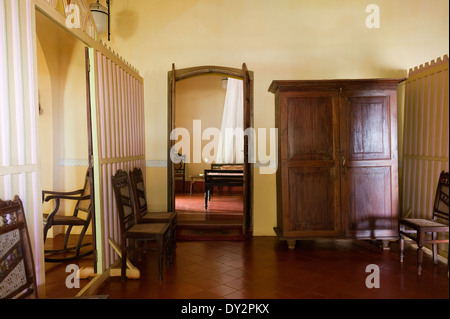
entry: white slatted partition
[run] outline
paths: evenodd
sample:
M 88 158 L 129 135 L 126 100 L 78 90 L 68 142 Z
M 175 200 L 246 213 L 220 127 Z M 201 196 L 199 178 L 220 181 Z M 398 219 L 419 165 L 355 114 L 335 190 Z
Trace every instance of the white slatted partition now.
M 97 246 L 99 254 L 98 272 L 105 270 L 116 258 L 108 243 L 108 237 L 118 241 L 119 236 L 117 218 L 113 200 L 110 177 L 119 168 L 127 170 L 137 167 L 145 168 L 143 82 L 137 71 L 131 67 L 110 50 L 96 41 L 96 31 L 85 0 L 72 1 L 81 8 L 81 28 L 66 28 L 66 0 L 0 0 L 0 198 L 4 200 L 12 199 L 16 195 L 20 196 L 24 204 L 35 260 L 38 286 L 43 297 L 45 278 L 45 267 L 43 255 L 41 186 L 38 121 L 38 107 L 36 49 L 35 11 L 38 7 L 57 24 L 71 33 L 91 48 L 91 74 L 91 91 L 95 149 L 96 199 L 96 218 Z
M 41 204 L 41 183 L 37 142 L 38 138 L 37 121 L 38 112 L 37 87 L 37 71 L 34 60 L 36 53 L 35 13 L 31 0 L 0 0 L 0 198 L 4 200 L 11 200 L 16 194 L 23 200 L 35 260 L 38 286 L 42 285 L 44 281 L 44 267 L 42 252 L 43 248 Z
M 139 166 L 145 173 L 144 110 L 143 87 L 143 80 L 135 70 L 125 63 L 112 52 L 106 48 L 100 51 L 95 49 L 90 49 L 91 79 L 91 95 L 92 106 L 92 115 L 97 138 L 94 138 L 94 168 L 96 184 L 96 196 L 101 199 L 96 203 L 97 224 L 96 228 L 99 259 L 98 269 L 107 269 L 118 257 L 108 243 L 108 239 L 113 239 L 116 243 L 120 242 L 118 218 L 111 181 L 111 177 L 119 169 L 127 171 Z
M 443 57 L 410 70 L 405 89 L 405 115 L 403 161 L 403 209 L 405 214 L 411 209 L 411 218 L 431 218 L 432 207 L 439 175 L 442 170 L 449 171 L 449 65 L 448 56 Z M 444 244 L 439 249 L 448 251 Z

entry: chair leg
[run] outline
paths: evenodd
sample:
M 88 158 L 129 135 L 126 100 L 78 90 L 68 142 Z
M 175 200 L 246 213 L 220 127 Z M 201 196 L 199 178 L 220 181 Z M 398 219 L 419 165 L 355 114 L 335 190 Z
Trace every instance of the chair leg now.
M 70 225 L 69 226 L 67 229 L 64 242 L 64 250 L 67 250 L 68 248 L 68 244 L 71 231 L 73 227 L 74 226 Z
M 167 246 L 163 243 L 166 243 L 166 234 L 162 234 L 164 235 L 159 236 L 157 240 L 158 254 L 158 258 L 159 276 L 159 280 L 162 280 L 163 278 L 163 265 L 164 253 L 166 252 L 166 248 Z
M 163 278 L 162 272 L 163 266 L 163 261 L 164 249 L 160 249 L 159 252 L 158 260 L 159 268 L 159 280 L 162 280 Z
M 175 224 L 172 229 L 172 239 L 171 237 L 172 243 L 172 254 L 174 254 L 176 250 L 177 246 L 177 228 Z
M 432 246 L 433 256 L 433 260 L 434 264 L 438 264 L 438 253 L 437 248 L 438 248 L 436 243 L 433 243 Z M 432 233 L 432 239 L 435 240 L 437 239 L 437 233 Z
M 424 246 L 419 246 L 417 250 L 417 255 L 418 271 L 418 275 L 421 275 L 422 266 L 423 256 L 423 251 L 422 247 Z
M 44 227 L 44 233 L 43 237 L 44 243 L 46 242 L 46 238 L 47 238 L 48 231 L 50 227 L 48 227 L 47 223 Z
M 400 262 L 402 262 L 403 264 L 404 254 L 404 240 L 403 236 L 400 236 L 400 243 L 399 241 L 400 247 Z
M 78 257 L 79 256 L 82 245 L 83 240 L 88 227 L 88 225 L 85 225 L 82 230 L 79 236 L 76 249 L 76 254 L 74 254 Z
M 121 272 L 121 280 L 124 281 L 126 280 L 126 273 L 127 267 L 126 262 L 127 256 L 127 252 L 126 248 L 123 248 L 122 251 L 122 255 Z
M 172 260 L 172 256 L 171 247 L 170 240 L 168 244 L 166 244 L 165 254 L 166 252 L 166 265 L 168 266 Z

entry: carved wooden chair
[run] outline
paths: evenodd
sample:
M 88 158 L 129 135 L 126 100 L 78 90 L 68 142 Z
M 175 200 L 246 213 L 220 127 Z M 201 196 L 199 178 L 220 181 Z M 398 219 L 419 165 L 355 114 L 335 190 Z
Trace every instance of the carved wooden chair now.
M 89 170 L 87 170 L 83 188 L 70 192 L 42 191 L 43 201 L 47 202 L 53 199 L 55 203 L 53 211 L 49 214 L 44 214 L 44 244 L 46 240 L 48 231 L 52 226 L 68 226 L 66 232 L 63 247 L 63 249 L 45 250 L 45 262 L 62 262 L 76 259 L 84 257 L 93 253 L 93 249 L 81 253 L 81 248 L 87 246 L 92 245 L 92 243 L 83 243 L 83 240 L 91 221 L 91 200 L 90 189 Z M 68 246 L 71 233 L 73 227 L 82 227 L 76 246 L 72 247 Z M 66 200 L 75 204 L 74 208 L 70 215 L 65 215 L 60 209 L 61 200 Z M 63 257 L 51 257 L 53 256 L 65 256 Z
M 136 218 L 136 223 L 170 223 L 170 228 L 171 234 L 170 238 L 171 252 L 172 257 L 176 249 L 177 214 L 174 212 L 149 212 L 147 204 L 145 186 L 144 180 L 143 173 L 141 169 L 136 167 L 131 171 L 129 172 L 130 180 L 134 203 Z
M 438 233 L 449 233 L 449 172 L 441 172 L 436 192 L 433 208 L 432 219 L 422 219 L 404 218 L 399 220 L 400 234 L 400 261 L 403 262 L 404 256 L 404 237 L 407 237 L 413 240 L 418 246 L 417 252 L 418 272 L 419 276 L 421 274 L 423 255 L 423 246 L 427 244 L 432 244 L 433 256 L 434 265 L 438 263 L 437 246 L 438 243 L 449 243 L 449 238 L 438 238 Z
M 13 201 L 4 201 L 0 200 L 0 299 L 13 299 L 38 298 L 38 290 L 37 290 L 35 269 L 30 240 L 27 227 L 26 219 L 22 203 L 19 197 L 16 196 Z
M 119 169 L 112 177 L 112 182 L 119 218 L 119 222 L 121 234 L 120 249 L 121 249 L 122 263 L 121 276 L 122 280 L 126 280 L 126 262 L 128 251 L 143 250 L 150 249 L 145 245 L 144 247 L 136 246 L 135 241 L 147 243 L 152 241 L 156 244 L 154 248 L 158 251 L 159 280 L 163 280 L 163 266 L 164 252 L 166 252 L 166 257 L 167 263 L 170 259 L 170 247 L 169 243 L 170 237 L 170 223 L 155 223 L 137 224 L 134 209 L 133 199 L 128 174 L 124 171 Z

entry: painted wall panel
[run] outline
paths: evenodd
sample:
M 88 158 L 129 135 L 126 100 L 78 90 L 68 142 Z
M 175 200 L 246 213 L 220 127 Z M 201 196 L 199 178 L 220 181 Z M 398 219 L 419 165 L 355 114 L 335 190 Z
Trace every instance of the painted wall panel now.
M 403 217 L 410 211 L 412 218 L 431 218 L 432 208 L 438 179 L 440 172 L 449 170 L 449 66 L 448 55 L 436 60 L 414 68 L 409 71 L 409 77 L 406 83 L 405 96 L 405 115 L 403 161 Z M 441 244 L 439 250 L 448 252 L 448 245 Z
M 98 224 L 97 231 L 97 244 L 99 259 L 97 268 L 104 270 L 110 267 L 116 260 L 118 256 L 109 245 L 109 238 L 120 243 L 120 233 L 118 217 L 111 181 L 111 177 L 115 174 L 118 169 L 129 171 L 138 166 L 145 172 L 144 123 L 143 79 L 114 54 L 108 50 L 100 50 L 90 49 L 92 76 L 94 86 L 91 90 L 92 106 L 91 112 L 95 125 L 93 129 L 97 136 L 94 140 L 94 172 L 97 172 L 96 178 L 96 198 L 101 199 L 96 201 L 96 219 Z
M 4 200 L 11 200 L 17 194 L 23 202 L 33 249 L 37 275 L 37 282 L 41 292 L 44 279 L 44 266 L 42 252 L 43 248 L 42 231 L 41 196 L 41 182 L 38 158 L 38 141 L 37 114 L 38 107 L 37 94 L 37 71 L 35 63 L 36 51 L 35 12 L 31 0 L 0 0 L 0 143 L 0 198 Z

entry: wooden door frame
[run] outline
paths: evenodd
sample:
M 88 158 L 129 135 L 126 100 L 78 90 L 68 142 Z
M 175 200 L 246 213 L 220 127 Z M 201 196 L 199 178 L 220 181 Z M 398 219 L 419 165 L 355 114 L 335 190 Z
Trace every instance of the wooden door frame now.
M 174 165 L 171 160 L 171 150 L 175 143 L 170 137 L 171 133 L 175 127 L 175 112 L 176 82 L 198 76 L 211 75 L 219 75 L 244 80 L 246 77 L 244 73 L 247 72 L 247 76 L 249 81 L 247 92 L 249 96 L 244 96 L 244 104 L 247 103 L 248 107 L 247 114 L 244 114 L 244 121 L 247 117 L 247 123 L 244 123 L 244 131 L 246 126 L 253 127 L 254 76 L 252 71 L 248 71 L 244 62 L 242 69 L 233 68 L 218 66 L 202 66 L 180 69 L 175 69 L 175 64 L 172 64 L 172 70 L 168 72 L 168 138 L 167 161 L 168 191 L 167 206 L 168 211 L 175 211 L 175 188 Z M 252 230 L 253 176 L 253 166 L 251 163 L 248 165 L 244 165 L 248 168 L 245 173 L 244 188 L 247 189 L 247 194 L 251 197 L 243 199 L 248 202 L 244 207 L 244 217 L 243 234 Z
M 92 113 L 91 94 L 91 64 L 90 60 L 89 47 L 85 47 L 86 89 L 87 117 L 88 139 L 88 159 L 89 181 L 90 185 L 91 215 L 92 243 L 93 247 L 94 268 L 94 272 L 97 273 L 98 266 L 97 265 L 98 260 L 97 247 L 96 225 L 95 202 L 95 194 L 94 171 L 94 160 L 93 137 Z

